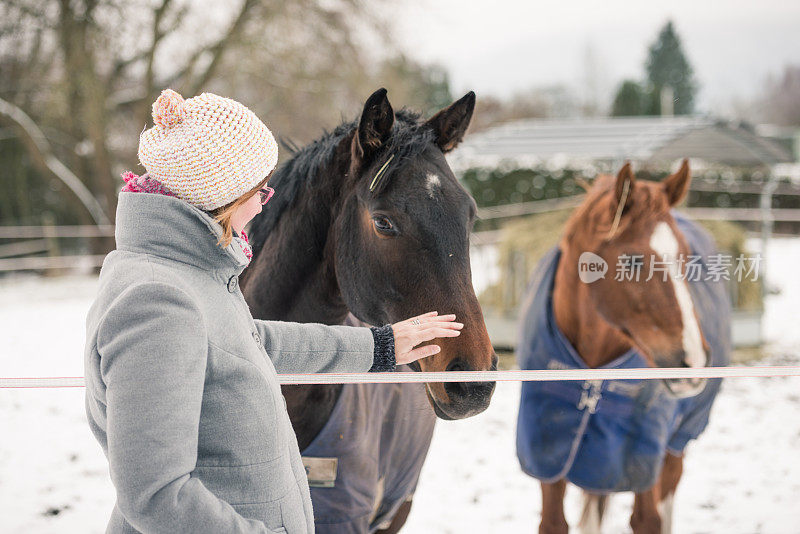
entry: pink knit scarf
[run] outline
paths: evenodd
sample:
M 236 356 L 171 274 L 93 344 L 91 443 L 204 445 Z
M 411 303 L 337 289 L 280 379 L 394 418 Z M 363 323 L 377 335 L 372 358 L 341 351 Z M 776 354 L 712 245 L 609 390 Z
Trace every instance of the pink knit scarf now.
M 146 174 L 139 176 L 129 171 L 122 173 L 122 177 L 126 183 L 121 190 L 123 192 L 140 192 L 165 195 L 178 198 L 175 194 L 167 190 L 160 182 Z M 234 233 L 232 242 L 236 243 L 243 251 L 249 263 L 252 258 L 252 249 L 246 234 L 242 229 L 241 238 Z

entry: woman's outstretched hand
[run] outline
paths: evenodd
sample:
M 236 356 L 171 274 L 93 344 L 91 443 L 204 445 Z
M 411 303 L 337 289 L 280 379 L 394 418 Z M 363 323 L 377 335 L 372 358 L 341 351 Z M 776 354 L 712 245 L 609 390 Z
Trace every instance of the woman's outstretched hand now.
M 395 344 L 395 358 L 398 365 L 412 362 L 438 353 L 442 349 L 437 345 L 428 345 L 421 347 L 413 348 L 422 343 L 438 338 L 458 336 L 464 325 L 455 321 L 456 316 L 452 314 L 439 316 L 437 311 L 433 311 L 397 323 L 392 325 Z

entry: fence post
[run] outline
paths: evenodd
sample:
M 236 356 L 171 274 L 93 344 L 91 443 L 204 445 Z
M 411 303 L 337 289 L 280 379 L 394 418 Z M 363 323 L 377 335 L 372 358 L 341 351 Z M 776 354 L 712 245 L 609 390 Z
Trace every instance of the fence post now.
M 47 211 L 42 214 L 42 221 L 45 239 L 47 243 L 47 251 L 48 257 L 60 257 L 60 248 L 58 243 L 57 236 L 54 230 L 55 223 L 55 219 L 51 211 Z M 45 276 L 56 276 L 60 274 L 60 269 L 53 267 L 45 271 Z
M 774 217 L 772 213 L 772 204 L 773 194 L 778 184 L 771 167 L 768 167 L 768 171 L 767 180 L 762 191 L 760 198 L 760 207 L 762 219 L 761 232 L 760 270 L 762 299 L 769 291 L 768 282 L 765 273 L 765 268 L 761 269 L 766 263 L 766 249 L 773 230 L 774 222 Z

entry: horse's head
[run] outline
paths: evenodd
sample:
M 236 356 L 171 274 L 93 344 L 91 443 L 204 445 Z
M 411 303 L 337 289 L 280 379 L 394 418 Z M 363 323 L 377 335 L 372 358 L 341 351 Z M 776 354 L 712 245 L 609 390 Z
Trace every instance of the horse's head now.
M 472 91 L 425 122 L 405 110 L 395 114 L 387 98 L 385 89 L 379 89 L 366 102 L 357 127 L 349 141 L 350 162 L 341 208 L 333 226 L 336 276 L 343 298 L 349 309 L 358 319 L 371 324 L 391 323 L 431 310 L 455 314 L 465 325 L 459 337 L 433 340 L 443 349 L 438 354 L 416 362 L 415 368 L 422 371 L 485 370 L 496 369 L 496 359 L 471 282 L 469 236 L 476 210 L 475 202 L 459 183 L 445 160 L 444 154 L 457 146 L 469 125 L 476 97 Z M 480 383 L 439 383 L 427 385 L 428 396 L 438 416 L 447 419 L 463 418 L 479 413 L 488 406 L 494 387 L 494 382 Z
M 685 196 L 691 179 L 688 163 L 685 159 L 679 170 L 661 182 L 637 181 L 627 163 L 615 177 L 605 176 L 598 178 L 585 203 L 568 225 L 568 234 L 574 238 L 571 246 L 596 254 L 606 262 L 609 274 L 584 285 L 591 304 L 608 323 L 641 352 L 651 365 L 659 367 L 705 367 L 709 361 L 709 348 L 702 331 L 685 275 L 691 252 L 670 211 Z M 676 395 L 689 395 L 697 392 L 704 384 L 703 380 L 696 379 L 666 380 L 668 388 Z M 579 262 L 579 269 L 586 268 L 589 262 Z

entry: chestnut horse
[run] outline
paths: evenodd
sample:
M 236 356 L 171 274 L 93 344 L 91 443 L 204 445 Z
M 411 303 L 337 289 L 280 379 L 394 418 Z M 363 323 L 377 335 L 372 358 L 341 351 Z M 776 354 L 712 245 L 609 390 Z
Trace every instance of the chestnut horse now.
M 730 299 L 722 277 L 709 277 L 708 257 L 716 254 L 712 239 L 695 224 L 671 209 L 685 196 L 691 179 L 686 159 L 678 172 L 660 182 L 636 181 L 628 163 L 616 176 L 601 176 L 595 181 L 585 200 L 567 222 L 560 244 L 539 263 L 521 313 L 523 323 L 518 355 L 521 368 L 569 368 L 696 367 L 728 365 L 730 348 Z M 562 507 L 567 481 L 583 488 L 585 499 L 581 527 L 584 532 L 599 532 L 607 495 L 622 491 L 636 492 L 630 523 L 634 533 L 663 533 L 671 530 L 672 500 L 683 469 L 683 448 L 705 428 L 712 402 L 720 386 L 720 379 L 524 383 L 517 428 L 517 452 L 523 470 L 541 481 L 543 505 L 539 533 L 565 533 L 569 530 Z
M 254 220 L 250 232 L 255 255 L 242 280 L 242 290 L 255 318 L 301 322 L 384 325 L 432 310 L 453 314 L 465 325 L 459 337 L 431 341 L 441 346 L 441 352 L 410 365 L 415 371 L 494 370 L 497 362 L 471 282 L 469 237 L 477 205 L 454 176 L 443 155 L 461 142 L 472 116 L 476 96 L 471 92 L 425 121 L 406 109 L 395 113 L 383 88 L 369 96 L 358 121 L 346 122 L 296 153 L 276 171 L 269 184 L 276 190 L 274 199 Z M 431 440 L 435 415 L 445 420 L 469 417 L 487 409 L 495 383 L 383 384 L 284 386 L 282 390 L 303 457 L 327 460 L 327 487 L 311 486 L 317 532 L 373 532 L 383 527 L 395 533 L 405 521 L 411 503 L 410 498 Z

